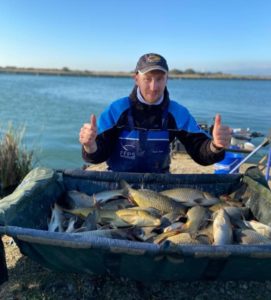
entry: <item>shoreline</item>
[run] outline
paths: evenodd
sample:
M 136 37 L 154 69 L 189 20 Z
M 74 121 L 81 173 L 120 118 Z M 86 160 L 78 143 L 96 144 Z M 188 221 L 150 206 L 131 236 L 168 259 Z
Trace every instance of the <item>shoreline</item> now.
M 109 71 L 91 71 L 87 70 L 83 71 L 79 70 L 69 70 L 68 68 L 58 69 L 36 68 L 28 68 L 6 67 L 0 67 L 0 74 L 28 75 L 34 75 L 63 76 L 86 77 L 102 77 L 125 78 L 131 78 L 134 74 L 133 72 Z M 169 79 L 205 79 L 215 80 L 213 79 L 222 80 L 271 80 L 271 76 L 265 76 L 243 75 L 236 75 L 220 73 L 210 73 L 180 74 L 176 74 L 169 71 Z

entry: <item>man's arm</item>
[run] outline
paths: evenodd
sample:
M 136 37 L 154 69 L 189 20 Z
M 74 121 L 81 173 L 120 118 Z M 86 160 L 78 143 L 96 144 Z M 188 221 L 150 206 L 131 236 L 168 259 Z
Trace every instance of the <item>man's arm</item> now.
M 186 124 L 184 123 L 181 130 L 176 135 L 178 139 L 182 142 L 186 149 L 186 150 L 193 160 L 202 165 L 209 165 L 221 161 L 224 157 L 225 153 L 224 149 L 228 147 L 230 143 L 231 135 L 231 129 L 227 126 L 221 125 L 221 119 L 220 114 L 216 116 L 213 132 L 213 138 L 203 132 L 197 125 L 193 117 L 189 114 L 187 114 Z
M 210 165 L 222 160 L 224 158 L 225 152 L 223 148 L 219 149 L 214 146 L 211 139 L 203 133 L 190 133 L 185 131 L 181 131 L 177 133 L 177 137 L 182 143 L 184 145 L 187 152 L 191 157 L 194 161 L 201 165 Z
M 112 147 L 115 143 L 114 136 L 115 136 L 113 128 L 103 133 L 98 135 L 97 132 L 98 132 L 95 115 L 91 115 L 90 119 L 90 123 L 85 123 L 81 128 L 79 136 L 79 140 L 82 145 L 82 156 L 85 161 L 92 163 L 99 163 L 103 162 L 108 159 L 112 151 Z
M 118 138 L 117 128 L 115 127 L 114 127 L 102 133 L 97 135 L 95 140 L 97 148 L 95 152 L 89 153 L 87 152 L 83 146 L 82 147 L 82 156 L 85 161 L 90 163 L 97 164 L 105 161 L 109 158 L 113 151 L 116 142 Z

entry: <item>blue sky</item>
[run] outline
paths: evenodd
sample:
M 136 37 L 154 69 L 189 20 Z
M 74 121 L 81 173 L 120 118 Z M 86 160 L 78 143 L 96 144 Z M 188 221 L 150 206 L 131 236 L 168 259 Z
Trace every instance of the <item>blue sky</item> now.
M 199 71 L 219 71 L 235 73 L 271 75 L 271 0 L 265 0 L 135 0 L 102 0 L 96 1 L 88 0 L 0 0 L 0 66 L 38 67 L 57 68 L 68 67 L 72 69 L 89 70 L 129 71 L 133 70 L 138 59 L 143 53 L 154 52 L 162 54 L 167 59 L 170 69 L 176 68 L 181 69 L 192 68 Z

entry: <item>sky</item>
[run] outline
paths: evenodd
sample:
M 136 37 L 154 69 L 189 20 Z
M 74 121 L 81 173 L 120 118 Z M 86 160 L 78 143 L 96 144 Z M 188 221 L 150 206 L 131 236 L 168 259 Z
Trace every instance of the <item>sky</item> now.
M 223 72 L 237 74 L 271 75 L 271 0 L 108 0 L 0 0 L 0 66 L 4 67 L 8 66 L 46 68 L 60 68 L 67 67 L 71 69 L 99 71 L 133 71 L 137 61 L 142 54 L 152 52 L 161 54 L 166 58 L 170 69 L 183 69 L 192 68 L 197 71 Z

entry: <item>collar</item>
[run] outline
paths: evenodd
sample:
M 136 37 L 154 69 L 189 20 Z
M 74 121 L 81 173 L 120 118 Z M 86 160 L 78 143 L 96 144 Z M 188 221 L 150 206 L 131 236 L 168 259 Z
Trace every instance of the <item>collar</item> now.
M 137 89 L 137 97 L 140 102 L 147 105 L 159 105 L 163 102 L 164 96 L 163 94 L 155 103 L 150 103 L 146 102 L 144 98 L 142 96 L 140 92 L 140 90 L 138 86 Z

